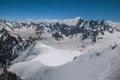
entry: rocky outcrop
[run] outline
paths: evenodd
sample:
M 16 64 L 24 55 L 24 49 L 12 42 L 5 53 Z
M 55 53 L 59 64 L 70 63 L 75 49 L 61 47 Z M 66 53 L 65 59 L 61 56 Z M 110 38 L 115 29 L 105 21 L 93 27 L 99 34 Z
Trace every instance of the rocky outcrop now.
M 27 40 L 24 39 L 17 35 L 10 35 L 8 31 L 7 30 L 3 28 L 1 31 L 0 44 L 0 62 L 2 67 L 8 67 L 6 66 L 10 65 L 10 61 L 14 60 L 19 54 L 20 52 L 24 50 L 32 43 L 31 39 Z
M 114 30 L 106 21 L 102 20 L 85 20 L 80 18 L 77 23 L 76 25 L 72 25 L 62 24 L 58 22 L 53 24 L 47 24 L 47 22 L 32 22 L 32 21 L 28 23 L 29 22 L 13 22 L 4 20 L 0 20 L 0 27 L 10 29 L 8 30 L 12 30 L 14 31 L 16 29 L 22 29 L 23 27 L 27 29 L 27 28 L 34 29 L 35 32 L 38 37 L 41 37 L 42 34 L 46 33 L 46 32 L 51 34 L 51 36 L 57 40 L 61 40 L 60 39 L 65 37 L 69 37 L 74 38 L 72 37 L 76 35 L 81 38 L 80 39 L 84 40 L 89 38 L 90 39 L 94 42 L 96 42 L 96 40 L 99 34 L 104 35 L 106 31 L 110 33 L 113 33 L 113 29 Z M 79 35 L 80 33 L 80 36 Z
M 96 40 L 99 34 L 104 35 L 106 31 L 110 33 L 113 33 L 114 29 L 103 20 L 99 20 L 97 21 L 91 20 L 85 21 L 81 19 L 77 22 L 79 23 L 75 26 L 70 26 L 63 24 L 56 23 L 56 24 L 51 27 L 51 30 L 53 34 L 54 39 L 55 38 L 64 38 L 63 35 L 67 37 L 70 36 L 72 39 L 72 36 L 80 34 L 83 36 L 79 36 L 82 40 L 90 38 L 90 40 L 91 38 L 93 42 L 96 42 Z
M 24 80 L 22 79 L 14 73 L 9 71 L 5 68 L 4 68 L 3 72 L 0 76 L 0 80 Z

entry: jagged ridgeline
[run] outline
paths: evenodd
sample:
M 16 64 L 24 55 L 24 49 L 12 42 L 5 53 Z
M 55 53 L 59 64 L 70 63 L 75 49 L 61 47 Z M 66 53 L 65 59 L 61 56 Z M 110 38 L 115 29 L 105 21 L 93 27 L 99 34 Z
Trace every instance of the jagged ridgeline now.
M 19 30 L 23 30 L 24 32 L 24 29 L 29 30 L 26 32 L 30 32 L 30 31 L 35 33 L 38 37 L 36 38 L 43 38 L 40 36 L 46 33 L 50 34 L 51 36 L 57 40 L 64 39 L 65 37 L 74 38 L 74 36 L 78 36 L 80 39 L 84 40 L 89 38 L 90 39 L 94 42 L 96 42 L 96 40 L 98 37 L 98 35 L 104 35 L 105 31 L 107 31 L 111 33 L 113 33 L 113 29 L 106 21 L 102 20 L 85 20 L 81 18 L 77 18 L 77 21 L 75 18 L 75 21 L 73 20 L 74 23 L 77 23 L 75 24 L 69 24 L 65 22 L 47 22 L 45 21 L 41 22 L 43 21 L 39 22 L 32 21 L 26 22 L 11 22 L 13 21 L 0 20 L 0 26 L 12 31 L 15 31 L 19 29 Z
M 18 57 L 21 53 L 23 51 L 34 41 L 37 40 L 45 39 L 44 38 L 44 36 L 48 35 L 55 40 L 60 41 L 58 40 L 62 40 L 66 38 L 72 39 L 77 37 L 80 39 L 78 40 L 83 40 L 90 39 L 92 43 L 93 42 L 97 42 L 99 35 L 105 35 L 106 31 L 107 32 L 112 34 L 113 33 L 115 29 L 110 26 L 106 21 L 102 20 L 85 20 L 81 18 L 78 18 L 74 20 L 69 21 L 73 24 L 69 24 L 69 22 L 61 22 L 62 21 L 54 22 L 49 22 L 43 21 L 39 22 L 31 21 L 28 22 L 24 21 L 22 22 L 8 21 L 1 19 L 0 22 L 0 63 L 2 68 L 4 68 L 3 73 L 4 74 L 0 75 L 0 80 L 20 80 L 19 76 L 9 71 L 5 68 L 12 64 L 11 61 L 12 61 Z M 50 37 L 45 37 L 45 38 L 49 38 Z
M 30 36 L 34 37 L 35 40 L 35 37 L 31 35 L 33 34 L 28 35 L 26 33 L 27 33 L 28 32 L 33 32 L 36 36 L 37 34 L 37 39 L 43 38 L 40 36 L 46 33 L 50 34 L 54 39 L 59 40 L 63 39 L 67 37 L 71 38 L 75 38 L 76 35 L 77 37 L 78 35 L 79 39 L 83 40 L 87 39 L 91 39 L 92 42 L 96 42 L 98 35 L 104 35 L 106 31 L 110 33 L 113 33 L 114 29 L 108 24 L 103 20 L 85 20 L 81 18 L 77 18 L 77 21 L 75 18 L 76 24 L 72 24 L 57 22 L 52 23 L 46 22 L 36 22 L 32 21 L 28 22 L 20 22 L 8 21 L 1 19 L 0 22 L 0 61 L 2 64 L 2 66 L 4 66 L 3 64 L 9 65 L 9 61 L 11 61 L 17 57 L 19 53 L 25 49 L 32 41 Z M 26 35 L 30 38 L 25 39 L 19 34 L 23 33 L 25 34 L 22 35 Z M 16 31 L 16 34 L 12 35 L 10 34 L 14 32 Z M 17 33 L 19 31 L 21 31 L 21 33 Z M 24 31 L 25 29 L 26 31 Z
M 9 66 L 10 62 L 11 61 L 17 57 L 21 51 L 25 50 L 31 43 L 31 40 L 27 40 L 22 38 L 18 35 L 10 35 L 9 31 L 8 31 L 4 28 L 0 30 L 0 36 L 1 34 L 0 39 L 0 62 L 2 67 L 6 67 Z
M 72 38 L 74 36 L 79 36 L 82 40 L 90 38 L 93 42 L 96 42 L 96 40 L 99 34 L 104 35 L 104 32 L 107 31 L 111 33 L 113 33 L 113 28 L 105 22 L 103 21 L 105 20 L 100 20 L 96 21 L 92 20 L 88 21 L 84 21 L 83 19 L 79 19 L 77 24 L 74 26 L 70 26 L 63 24 L 56 23 L 51 29 L 51 31 L 54 31 L 53 37 L 57 39 L 60 38 L 64 38 L 63 35 L 67 37 L 70 36 Z

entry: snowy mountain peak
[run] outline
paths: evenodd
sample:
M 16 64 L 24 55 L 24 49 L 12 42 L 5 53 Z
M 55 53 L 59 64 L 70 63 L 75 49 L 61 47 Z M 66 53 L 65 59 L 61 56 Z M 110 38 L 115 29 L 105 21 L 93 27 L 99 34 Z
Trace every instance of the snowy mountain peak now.
M 120 31 L 120 22 L 117 22 L 107 21 L 108 24 L 118 31 Z
M 53 24 L 57 23 L 64 24 L 71 26 L 71 25 L 76 26 L 76 25 L 79 20 L 79 19 L 83 19 L 80 17 L 76 17 L 72 19 L 62 19 L 64 20 L 56 19 L 50 19 L 52 20 L 48 19 L 42 19 L 41 22 L 44 22 L 49 24 Z
M 25 19 L 27 20 L 19 21 L 19 23 L 25 23 L 30 24 L 32 22 L 36 23 L 37 22 L 31 19 Z
M 53 24 L 57 23 L 64 24 L 71 26 L 71 25 L 76 26 L 76 25 L 79 20 L 79 19 L 83 19 L 80 17 L 76 17 L 72 19 L 43 19 L 37 20 L 27 19 L 23 21 L 18 21 L 21 23 L 25 23 L 30 24 L 31 22 L 38 23 L 44 23 Z
M 119 56 L 120 48 L 120 33 L 119 24 L 114 23 L 114 26 L 112 22 L 107 22 L 103 20 L 85 20 L 79 17 L 73 18 L 75 19 L 51 20 L 45 19 L 40 21 L 28 20 L 21 22 L 9 21 L 0 19 L 0 65 L 1 63 L 0 72 L 0 80 L 33 80 L 118 80 L 120 79 L 119 74 L 120 76 L 120 66 L 119 68 L 120 62 L 120 54 Z
M 1 21 L 0 24 L 0 28 L 6 27 L 6 29 L 12 33 L 13 33 L 16 31 L 22 34 L 24 33 L 22 32 L 30 32 L 26 34 L 29 34 L 30 36 L 34 35 L 32 36 L 36 35 L 40 37 L 42 35 L 46 33 L 46 34 L 50 33 L 51 37 L 56 38 L 54 39 L 58 40 L 62 39 L 66 37 L 71 37 L 71 38 L 75 36 L 75 35 L 79 37 L 81 37 L 79 38 L 83 40 L 86 39 L 91 38 L 92 40 L 92 41 L 96 42 L 96 38 L 97 38 L 99 34 L 105 35 L 103 34 L 107 31 L 111 33 L 113 33 L 113 28 L 107 23 L 103 20 L 85 20 L 79 17 L 77 17 L 73 19 L 69 19 L 57 20 L 58 19 L 52 20 L 47 20 L 49 19 L 42 20 L 38 22 L 36 21 L 30 20 L 23 22 L 19 23 L 17 22 L 3 21 L 5 22 Z M 80 34 L 82 35 L 77 35 Z M 14 32 L 13 31 L 14 29 Z M 25 30 L 27 31 L 24 31 Z M 33 35 L 30 35 L 31 34 Z

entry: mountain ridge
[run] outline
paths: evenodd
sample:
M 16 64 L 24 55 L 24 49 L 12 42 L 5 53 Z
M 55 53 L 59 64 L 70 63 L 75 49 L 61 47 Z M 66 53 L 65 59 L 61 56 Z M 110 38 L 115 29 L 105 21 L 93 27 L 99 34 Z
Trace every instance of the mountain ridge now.
M 104 35 L 104 31 L 108 31 L 108 32 L 112 33 L 114 29 L 105 21 L 103 20 L 85 20 L 79 17 L 72 19 L 58 20 L 58 22 L 56 21 L 54 22 L 55 21 L 48 23 L 50 22 L 48 21 L 44 21 L 38 22 L 30 21 L 24 22 L 26 21 L 20 22 L 13 22 L 2 20 L 0 20 L 0 25 L 2 29 L 5 25 L 7 30 L 8 28 L 8 31 L 12 31 L 11 32 L 16 30 L 19 31 L 23 28 L 24 29 L 32 31 L 30 32 L 32 33 L 40 36 L 44 33 L 50 33 L 52 37 L 53 36 L 56 40 L 59 40 L 59 38 L 64 38 L 64 36 L 68 37 L 69 36 L 71 37 L 80 33 L 83 36 L 81 36 L 83 40 L 90 37 L 92 38 L 92 41 L 96 42 L 96 39 L 97 35 L 101 33 L 103 35 Z M 67 23 L 71 23 L 75 25 L 70 25 Z M 53 25 L 53 22 L 55 23 Z
M 116 66 L 109 66 L 107 62 L 102 60 L 106 60 L 106 57 L 108 62 L 114 59 L 115 58 L 119 59 L 119 55 L 118 57 L 115 56 L 118 55 L 118 54 L 120 42 L 120 36 L 119 25 L 118 23 L 116 27 L 116 24 L 102 20 L 85 20 L 79 17 L 75 19 L 69 19 L 68 21 L 64 20 L 64 21 L 59 20 L 58 22 L 53 23 L 54 21 L 49 23 L 45 21 L 41 22 L 28 21 L 26 22 L 16 22 L 12 21 L 0 20 L 0 64 L 2 65 L 0 69 L 0 73 L 3 73 L 0 76 L 5 75 L 7 75 L 2 77 L 6 78 L 4 79 L 12 78 L 25 79 L 29 80 L 33 79 L 37 80 L 41 79 L 44 80 L 48 80 L 48 78 L 51 80 L 57 79 L 59 80 L 63 80 L 60 77 L 65 75 L 64 80 L 72 80 L 74 79 L 79 80 L 79 78 L 85 80 L 89 80 L 85 77 L 90 77 L 89 79 L 91 80 L 102 79 L 106 79 L 111 80 L 108 78 L 104 77 L 104 73 L 108 73 L 101 68 L 110 68 L 106 70 L 110 71 L 111 68 L 115 67 L 117 68 L 115 69 L 114 69 L 107 75 L 108 77 L 115 72 L 117 71 L 115 70 L 120 68 Z M 86 63 L 90 61 L 92 65 L 93 64 L 90 71 L 86 66 L 90 65 Z M 77 72 L 79 70 L 85 73 L 87 68 L 91 73 L 84 74 L 81 74 L 81 73 L 82 72 Z M 119 78 L 117 75 L 119 75 L 119 71 L 118 70 L 118 74 L 113 76 L 114 79 L 116 77 Z M 97 66 L 93 67 L 95 64 L 102 65 L 103 66 L 102 67 Z M 75 75 L 68 74 L 72 71 L 76 74 L 76 75 Z M 54 77 L 55 73 L 61 73 L 56 77 Z M 71 70 L 69 69 L 76 67 L 75 70 L 78 70 L 77 71 Z M 96 76 L 96 71 L 98 71 L 99 76 Z M 70 78 L 69 77 L 70 75 L 74 77 Z M 32 70 L 29 66 L 31 66 L 32 64 Z M 71 22 L 72 20 L 74 22 L 72 24 Z M 109 56 L 113 54 L 113 57 Z M 8 71 L 5 71 L 7 67 Z M 49 75 L 45 75 L 46 72 Z M 70 22 L 72 25 L 68 24 Z M 107 66 L 103 67 L 105 64 Z M 86 68 L 84 71 L 84 66 Z M 64 75 L 63 72 L 66 71 Z M 95 73 L 91 74 L 93 71 Z M 78 75 L 79 73 L 80 75 L 79 76 L 75 76 Z M 100 71 L 98 70 L 100 67 Z M 7 76 L 11 76 L 9 77 L 5 77 Z M 93 77 L 91 76 L 95 76 L 95 78 Z M 100 63 L 103 62 L 104 64 Z M 77 65 L 80 64 L 81 66 Z M 110 54 L 107 53 L 109 52 Z M 78 62 L 80 61 L 81 63 Z M 93 62 L 96 61 L 98 62 Z

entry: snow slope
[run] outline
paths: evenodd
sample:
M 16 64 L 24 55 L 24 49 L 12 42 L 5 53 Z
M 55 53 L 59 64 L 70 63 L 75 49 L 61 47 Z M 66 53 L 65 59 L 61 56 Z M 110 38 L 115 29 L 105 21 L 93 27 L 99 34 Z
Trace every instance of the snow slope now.
M 120 31 L 120 22 L 116 22 L 108 21 L 106 22 L 115 29 L 119 31 Z
M 26 80 L 118 80 L 120 79 L 119 74 L 120 76 L 120 46 L 117 46 L 117 47 L 113 49 L 110 47 L 103 48 L 101 47 L 92 50 L 84 54 L 81 54 L 81 55 L 75 51 L 76 52 L 71 52 L 72 57 L 67 54 L 69 54 L 68 52 L 70 51 L 64 51 L 58 50 L 58 57 L 57 55 L 51 56 L 48 54 L 57 54 L 52 52 L 56 51 L 57 50 L 53 48 L 40 43 L 40 42 L 35 43 L 30 46 L 25 52 L 22 52 L 25 54 L 21 54 L 15 61 L 16 63 L 17 61 L 19 62 L 14 64 L 8 69 L 11 71 L 16 73 L 17 75 Z M 73 59 L 73 57 L 77 56 L 80 55 L 79 57 Z M 33 49 L 37 49 L 35 53 Z M 73 61 L 68 63 L 65 63 L 69 61 Z M 47 61 L 48 57 L 50 57 L 49 60 Z M 37 46 L 32 46 L 35 44 Z M 39 51 L 38 48 L 38 44 L 39 46 Z M 61 56 L 60 54 L 62 54 L 62 58 Z M 47 57 L 43 57 L 46 55 Z M 62 65 L 63 63 L 64 61 L 64 65 Z M 35 56 L 38 55 L 38 57 Z M 67 60 L 65 59 L 66 57 L 67 59 Z M 50 63 L 48 64 L 47 62 L 48 62 Z M 33 51 L 34 53 L 31 52 Z M 56 63 L 53 63 L 54 62 Z
M 34 42 L 34 43 L 30 45 L 32 46 L 30 46 L 23 52 L 22 52 L 18 55 L 21 55 L 11 63 L 15 63 L 10 67 L 10 71 L 13 71 L 14 72 L 21 77 L 21 78 L 27 80 L 25 79 L 29 80 L 33 79 L 36 80 L 40 78 L 39 75 L 40 73 L 41 75 L 44 71 L 44 70 L 48 69 L 48 65 L 49 67 L 54 66 L 59 66 L 64 64 L 73 60 L 74 58 L 75 57 L 81 54 L 80 52 L 76 51 L 64 50 L 56 49 L 52 47 L 45 45 L 40 42 Z
M 79 17 L 74 19 L 56 20 L 44 20 L 42 21 L 47 23 L 43 25 L 40 22 L 39 26 L 37 26 L 39 24 L 36 24 L 36 28 L 40 26 L 41 25 L 46 26 L 44 31 L 45 33 L 40 36 L 44 39 L 35 42 L 24 51 L 20 53 L 19 52 L 19 57 L 17 57 L 13 62 L 12 60 L 12 64 L 8 70 L 11 71 L 15 73 L 23 79 L 26 80 L 120 80 L 120 76 L 119 78 L 120 72 L 120 58 L 119 54 L 120 50 L 119 51 L 120 46 L 117 46 L 117 48 L 113 49 L 110 48 L 115 45 L 120 45 L 120 40 L 119 23 L 108 22 L 115 30 L 114 29 L 112 33 L 107 32 L 109 31 L 104 31 L 104 35 L 100 34 L 98 34 L 96 38 L 98 42 L 92 42 L 90 37 L 84 40 L 81 39 L 82 34 L 78 33 L 72 36 L 72 39 L 70 35 L 69 37 L 64 36 L 64 38 L 59 41 L 57 41 L 52 37 L 52 33 L 54 33 L 54 31 L 49 33 L 50 32 L 46 32 L 50 29 L 45 25 L 58 22 L 61 24 L 66 24 L 70 26 L 73 25 L 75 26 L 80 18 Z M 7 25 L 9 25 L 7 28 L 8 32 L 10 29 L 10 34 L 18 34 L 25 38 L 31 36 L 36 36 L 35 31 L 35 27 L 32 26 L 34 25 L 33 21 L 26 21 L 27 25 L 26 26 L 22 26 L 26 24 L 25 23 L 21 23 L 17 26 L 22 25 L 20 28 L 13 28 L 14 30 L 15 31 L 11 30 L 12 24 L 7 22 L 5 26 L 3 23 L 0 25 L 3 26 L 2 28 Z M 84 26 L 89 32 L 89 21 L 86 21 Z M 56 31 L 57 29 L 59 34 L 59 29 L 61 25 L 59 26 L 58 24 L 59 28 L 54 30 Z M 94 22 L 95 21 L 91 21 L 91 23 Z M 105 26 L 101 25 L 103 29 L 103 27 Z M 90 30 L 94 30 L 90 28 Z M 81 25 L 78 26 L 81 27 Z M 68 29 L 69 31 L 69 26 Z
M 63 40 L 57 41 L 51 38 L 47 39 L 45 39 L 41 40 L 41 42 L 50 46 L 60 49 L 75 50 L 82 52 L 91 50 L 98 47 L 109 47 L 110 45 L 119 44 L 120 44 L 120 32 L 116 31 L 115 30 L 113 34 L 112 34 L 108 32 L 105 32 L 105 35 L 98 35 L 97 42 L 93 43 L 91 43 L 91 39 L 82 40 L 78 38 L 80 37 L 78 36 L 74 36 L 72 39 L 68 37 L 64 38 Z
M 82 55 L 72 62 L 68 64 L 55 68 L 52 69 L 47 72 L 48 73 L 45 73 L 49 75 L 44 75 L 43 80 L 49 80 L 47 79 L 52 80 L 118 80 L 120 79 L 119 74 L 120 76 L 120 70 L 119 72 L 120 66 L 119 68 L 120 64 L 120 55 L 119 51 L 120 51 L 119 49 L 120 47 L 118 47 L 114 49 L 112 49 L 109 47 L 110 48 L 101 49 L 103 48 L 98 48 L 98 50 L 94 50 L 88 53 Z M 99 52 L 99 56 L 98 54 Z
M 14 60 L 13 63 L 19 62 L 30 61 L 38 61 L 44 64 L 45 65 L 52 66 L 56 66 L 61 65 L 73 60 L 73 58 L 80 55 L 81 54 L 80 52 L 71 50 L 70 52 L 70 50 L 66 50 L 56 49 L 52 47 L 45 45 L 40 42 L 34 42 L 30 47 L 23 52 L 21 52 L 19 57 Z

